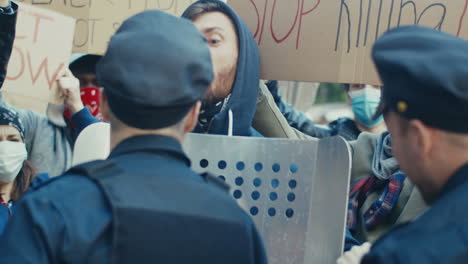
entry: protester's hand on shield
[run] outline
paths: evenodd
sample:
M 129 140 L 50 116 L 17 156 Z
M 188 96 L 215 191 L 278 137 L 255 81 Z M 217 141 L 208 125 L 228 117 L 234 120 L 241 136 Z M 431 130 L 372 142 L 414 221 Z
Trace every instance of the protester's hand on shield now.
M 337 264 L 357 264 L 361 263 L 362 258 L 370 251 L 371 245 L 370 243 L 364 243 L 364 244 L 360 246 L 356 246 L 352 247 L 350 251 L 344 253 L 344 255 L 340 257 L 337 261 Z
M 58 79 L 58 87 L 59 91 L 63 97 L 64 101 L 64 105 L 69 109 L 72 115 L 82 110 L 84 106 L 81 100 L 80 89 L 80 83 L 78 79 L 70 72 L 72 71 L 68 70 Z
M 8 7 L 9 5 L 10 0 L 0 0 L 0 7 Z

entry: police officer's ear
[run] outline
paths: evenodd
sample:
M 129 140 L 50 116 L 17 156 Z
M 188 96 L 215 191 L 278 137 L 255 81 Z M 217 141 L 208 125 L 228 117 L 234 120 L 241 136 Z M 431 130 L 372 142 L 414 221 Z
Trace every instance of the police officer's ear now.
M 102 114 L 103 120 L 110 120 L 110 112 L 111 114 L 108 103 L 107 98 L 104 91 L 103 90 L 100 94 L 100 101 L 99 112 Z
M 198 118 L 200 111 L 201 106 L 201 102 L 199 101 L 195 103 L 195 104 L 191 109 L 186 116 L 183 121 L 184 123 L 184 133 L 188 133 L 192 131 L 194 129 L 198 122 Z
M 431 154 L 434 149 L 434 144 L 437 140 L 437 130 L 424 124 L 422 121 L 416 119 L 407 121 L 407 132 L 409 137 L 407 143 L 412 145 L 413 149 L 417 150 L 419 158 L 423 158 L 427 157 Z

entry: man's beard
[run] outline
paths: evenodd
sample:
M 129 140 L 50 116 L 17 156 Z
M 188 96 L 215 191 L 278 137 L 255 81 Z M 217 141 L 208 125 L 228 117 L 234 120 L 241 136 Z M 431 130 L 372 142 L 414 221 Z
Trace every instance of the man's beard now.
M 236 65 L 222 69 L 216 75 L 212 83 L 203 97 L 202 102 L 206 105 L 214 105 L 223 100 L 230 94 L 233 88 L 234 81 L 236 74 Z

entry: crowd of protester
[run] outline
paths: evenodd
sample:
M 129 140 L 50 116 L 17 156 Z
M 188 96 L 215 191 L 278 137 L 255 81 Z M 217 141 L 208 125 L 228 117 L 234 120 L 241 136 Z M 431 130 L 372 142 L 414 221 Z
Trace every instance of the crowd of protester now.
M 341 118 L 324 127 L 316 125 L 301 112 L 284 102 L 278 91 L 278 82 L 260 80 L 260 57 L 257 44 L 248 27 L 228 4 L 217 0 L 201 0 L 194 3 L 179 17 L 156 11 L 145 11 L 126 20 L 112 38 L 104 55 L 74 54 L 68 69 L 57 81 L 64 105 L 49 104 L 45 114 L 15 107 L 5 102 L 0 91 L 0 263 L 147 263 L 148 259 L 163 263 L 268 263 L 261 236 L 252 220 L 226 192 L 226 186 L 209 175 L 198 175 L 190 169 L 190 161 L 181 147 L 189 132 L 230 136 L 305 139 L 340 136 L 347 140 L 352 150 L 352 166 L 344 254 L 336 263 L 468 263 L 468 211 L 463 207 L 468 191 L 468 42 L 442 32 L 418 26 L 406 26 L 391 30 L 378 39 L 372 50 L 372 57 L 384 87 L 362 84 L 345 84 L 356 119 Z M 77 136 L 88 126 L 99 122 L 110 123 L 111 152 L 108 158 L 72 167 L 73 150 Z M 0 87 L 4 81 L 14 39 L 18 5 L 8 0 L 0 0 Z

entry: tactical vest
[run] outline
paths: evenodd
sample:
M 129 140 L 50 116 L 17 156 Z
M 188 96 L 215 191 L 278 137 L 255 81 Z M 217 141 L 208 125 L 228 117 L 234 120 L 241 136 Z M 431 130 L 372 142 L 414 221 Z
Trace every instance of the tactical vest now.
M 158 184 L 157 176 L 151 175 L 129 175 L 111 162 L 106 160 L 88 163 L 71 169 L 70 173 L 85 175 L 90 178 L 98 184 L 107 198 L 112 210 L 112 231 L 113 229 L 111 263 L 119 264 L 146 263 L 253 263 L 252 230 L 240 221 L 229 221 L 229 217 L 222 217 L 218 219 L 209 214 L 202 213 L 210 207 L 192 209 L 192 205 L 185 203 L 180 204 L 173 201 L 177 196 L 174 191 L 180 183 L 172 182 L 166 188 L 155 190 Z M 207 184 L 228 190 L 227 184 L 210 175 L 203 175 Z M 206 201 L 197 201 L 203 198 L 194 198 L 193 205 L 206 204 Z M 169 202 L 165 208 L 165 201 Z M 236 216 L 232 220 L 240 218 Z

